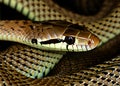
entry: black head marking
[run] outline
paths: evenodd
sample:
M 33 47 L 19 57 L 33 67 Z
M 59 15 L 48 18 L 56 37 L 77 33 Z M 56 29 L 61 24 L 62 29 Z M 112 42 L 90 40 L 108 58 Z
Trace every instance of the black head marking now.
M 64 40 L 62 39 L 51 39 L 46 41 L 42 41 L 39 43 L 44 44 L 49 44 L 53 43 L 53 44 L 62 42 L 66 42 L 69 46 L 70 45 L 75 43 L 75 37 L 70 36 L 66 36 Z M 38 40 L 33 39 L 32 41 L 34 42 Z
M 31 40 L 32 44 L 37 44 L 37 39 L 33 39 Z
M 66 45 L 66 49 L 69 50 L 68 47 L 70 45 Z
M 49 40 L 40 42 L 42 44 L 48 44 L 55 43 L 59 43 L 63 41 L 62 39 L 53 39 Z

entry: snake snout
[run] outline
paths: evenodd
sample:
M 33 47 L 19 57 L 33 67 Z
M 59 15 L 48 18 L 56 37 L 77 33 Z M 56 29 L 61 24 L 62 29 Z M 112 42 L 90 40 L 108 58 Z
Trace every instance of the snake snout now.
M 84 31 L 80 32 L 76 38 L 76 43 L 75 43 L 78 47 L 78 52 L 79 50 L 80 52 L 82 48 L 82 52 L 83 51 L 85 51 L 91 50 L 98 46 L 100 42 L 99 38 L 95 35 L 91 33 L 88 31 L 86 31 L 82 32 Z M 81 49 L 80 48 L 79 47 L 81 47 Z
M 95 35 L 91 35 L 90 40 L 89 42 L 88 40 L 88 44 L 91 48 L 92 49 L 97 47 L 100 43 L 100 39 L 96 36 Z

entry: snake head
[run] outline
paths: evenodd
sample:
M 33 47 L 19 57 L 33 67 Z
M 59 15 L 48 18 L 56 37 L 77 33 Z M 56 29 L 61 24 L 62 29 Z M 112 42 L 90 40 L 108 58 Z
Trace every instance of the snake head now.
M 48 22 L 36 23 L 32 24 L 35 26 L 30 27 L 33 31 L 35 33 L 31 33 L 34 35 L 30 37 L 35 37 L 31 40 L 31 38 L 30 39 L 31 41 L 33 45 L 34 43 L 34 46 L 40 49 L 46 50 L 61 51 L 71 51 L 78 52 L 91 50 L 98 46 L 100 42 L 99 38 L 95 35 L 89 31 L 88 31 L 86 27 L 81 25 L 81 26 L 77 24 L 67 23 L 69 22 L 57 21 L 48 21 Z
M 71 33 L 68 34 L 68 33 L 63 34 L 65 35 L 65 39 L 64 42 L 66 42 L 66 50 L 71 51 L 79 52 L 82 51 L 86 51 L 91 50 L 98 46 L 100 42 L 99 38 L 87 30 L 72 31 L 72 30 L 71 28 Z M 74 33 L 76 32 L 78 34 L 75 35 Z
M 51 33 L 55 35 L 55 33 L 56 33 L 60 34 L 56 37 L 54 37 L 54 36 L 47 40 L 41 41 L 39 42 L 41 45 L 42 46 L 46 49 L 49 50 L 64 51 L 72 51 L 76 52 L 85 51 L 91 50 L 98 46 L 98 45 L 100 41 L 98 37 L 93 34 L 84 27 L 81 26 L 81 27 L 78 25 L 70 25 L 70 26 L 66 28 L 62 28 L 55 26 L 53 26 L 55 27 L 49 30 L 48 28 L 47 31 L 48 33 L 48 29 L 50 34 L 50 32 L 55 32 L 53 33 Z
M 77 51 L 86 51 L 91 50 L 95 48 L 99 45 L 100 41 L 99 38 L 90 32 L 86 30 L 87 31 L 82 31 L 75 37 L 75 41 L 76 40 L 74 44 L 76 47 L 74 47 L 74 50 Z
M 80 26 L 76 24 L 73 24 L 69 26 L 69 28 L 68 26 L 64 32 L 63 36 L 60 38 L 64 38 L 63 39 L 64 44 L 60 45 L 63 50 L 72 51 L 78 52 L 82 51 L 86 51 L 91 50 L 98 46 L 100 42 L 99 38 L 95 35 L 93 34 L 89 31 L 87 29 L 85 26 Z

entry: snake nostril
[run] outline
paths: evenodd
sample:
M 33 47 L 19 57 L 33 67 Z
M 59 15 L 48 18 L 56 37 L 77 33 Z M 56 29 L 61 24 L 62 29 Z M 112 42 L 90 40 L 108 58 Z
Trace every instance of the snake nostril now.
M 88 43 L 89 46 L 94 45 L 94 41 L 93 40 L 89 40 Z

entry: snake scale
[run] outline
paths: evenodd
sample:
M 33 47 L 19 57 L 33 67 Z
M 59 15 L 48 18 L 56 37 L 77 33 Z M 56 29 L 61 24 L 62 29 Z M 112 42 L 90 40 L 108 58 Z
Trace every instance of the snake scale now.
M 120 57 L 118 54 L 120 42 L 120 21 L 119 17 L 120 11 L 119 12 L 120 4 L 118 0 L 105 0 L 104 2 L 103 9 L 97 14 L 93 17 L 94 16 L 87 16 L 75 14 L 71 12 L 60 7 L 52 1 L 46 0 L 47 1 L 41 0 L 30 0 L 32 1 L 24 0 L 0 0 L 0 2 L 13 8 L 20 12 L 24 15 L 28 17 L 30 19 L 34 21 L 59 20 L 65 20 L 74 24 L 84 25 L 88 30 L 92 34 L 99 38 L 101 43 L 98 47 L 90 51 L 86 52 L 69 52 L 63 56 L 63 52 L 49 51 L 42 50 L 28 46 L 24 45 L 24 42 L 23 44 L 19 44 L 13 43 L 13 45 L 4 50 L 1 51 L 0 56 L 0 85 L 3 86 L 5 85 L 10 86 L 18 85 L 23 86 L 29 85 L 34 86 L 68 86 L 93 86 L 93 85 L 97 86 L 101 85 L 105 86 L 110 85 L 110 86 L 115 85 L 119 86 L 120 84 L 120 75 L 119 77 L 120 71 Z M 8 21 L 3 21 L 7 23 L 3 25 L 1 20 L 0 22 L 0 28 L 4 30 L 8 30 L 4 27 L 10 28 L 9 27 L 14 29 L 14 23 L 13 25 Z M 88 65 L 93 67 L 91 67 L 82 69 L 82 66 L 88 66 Z M 103 60 L 100 59 L 104 59 L 104 64 L 99 62 Z M 22 39 L 22 34 L 18 38 Z M 31 42 L 36 43 L 35 39 Z M 95 65 L 95 61 L 96 63 L 100 63 L 100 64 Z M 17 26 L 20 26 L 24 24 L 21 24 Z M 51 72 L 48 74 L 49 70 Z M 40 80 L 41 77 L 45 77 L 41 79 Z M 105 61 L 105 60 L 109 60 L 110 61 Z M 30 25 L 32 24 L 34 23 L 30 23 Z M 11 25 L 10 27 L 9 25 L 10 23 Z M 36 35 L 32 35 L 32 37 L 34 36 Z M 32 34 L 35 33 L 34 31 Z M 45 44 L 46 42 L 42 43 Z M 2 37 L 5 38 L 7 37 Z M 115 50 L 112 49 L 114 48 Z M 116 55 L 117 52 L 117 57 Z M 94 65 L 96 66 L 91 66 Z

